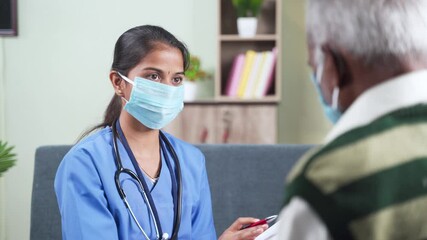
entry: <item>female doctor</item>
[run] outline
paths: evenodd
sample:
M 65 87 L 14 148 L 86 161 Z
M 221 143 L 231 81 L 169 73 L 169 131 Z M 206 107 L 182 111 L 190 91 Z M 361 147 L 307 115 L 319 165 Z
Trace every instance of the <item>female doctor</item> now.
M 177 40 L 172 34 L 160 27 L 146 25 L 133 28 L 122 34 L 116 43 L 111 71 L 109 75 L 115 93 L 105 113 L 104 122 L 93 129 L 67 153 L 60 165 L 55 178 L 55 189 L 61 213 L 63 239 L 118 239 L 122 240 L 149 239 L 199 239 L 204 240 L 217 239 L 214 226 L 208 181 L 203 154 L 195 147 L 159 130 L 172 121 L 183 108 L 183 89 L 184 73 L 188 65 L 189 54 L 184 44 Z M 254 218 L 239 218 L 220 236 L 220 240 L 235 239 L 253 239 L 267 229 L 266 225 L 240 230 L 243 225 L 258 221 Z

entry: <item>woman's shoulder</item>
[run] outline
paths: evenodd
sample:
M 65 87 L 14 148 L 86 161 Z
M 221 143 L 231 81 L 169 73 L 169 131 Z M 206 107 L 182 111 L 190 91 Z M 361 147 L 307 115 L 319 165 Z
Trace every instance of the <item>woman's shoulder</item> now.
M 108 128 L 104 128 L 95 132 L 76 143 L 65 155 L 58 168 L 55 179 L 56 182 L 67 181 L 72 177 L 82 184 L 88 184 L 97 182 L 97 184 L 101 184 L 99 179 L 103 178 L 114 171 L 115 163 L 114 165 L 111 143 L 111 130 Z
M 82 148 L 89 147 L 94 145 L 99 146 L 100 144 L 111 145 L 112 133 L 112 131 L 110 127 L 106 127 L 96 131 L 79 141 L 74 147 L 77 148 Z
M 108 126 L 95 132 L 84 138 L 74 145 L 68 152 L 63 159 L 74 158 L 78 155 L 80 157 L 86 156 L 90 157 L 92 155 L 103 151 L 108 152 L 111 147 L 111 130 Z

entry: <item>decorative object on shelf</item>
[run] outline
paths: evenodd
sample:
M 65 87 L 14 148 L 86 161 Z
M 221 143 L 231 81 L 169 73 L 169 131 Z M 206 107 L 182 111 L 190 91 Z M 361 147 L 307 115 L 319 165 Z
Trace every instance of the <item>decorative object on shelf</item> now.
M 186 79 L 184 82 L 184 101 L 193 101 L 197 98 L 202 97 L 205 95 L 210 95 L 206 93 L 213 92 L 213 84 L 208 84 L 210 83 L 211 75 L 209 74 L 201 68 L 201 60 L 196 55 L 190 55 L 190 61 L 189 68 L 185 72 Z M 209 88 L 210 85 L 211 89 L 204 89 Z
M 215 101 L 223 103 L 267 104 L 280 102 L 282 89 L 282 58 L 281 54 L 276 54 L 282 52 L 282 36 L 281 32 L 282 0 L 263 0 L 258 2 L 258 10 L 250 15 L 257 14 L 257 25 L 256 36 L 249 38 L 241 37 L 238 33 L 236 22 L 237 17 L 242 16 L 246 11 L 237 9 L 240 0 L 220 0 L 218 4 L 219 9 L 218 22 L 219 27 L 218 36 L 218 53 L 217 60 L 218 66 L 215 73 Z M 242 0 L 247 3 L 253 0 Z
M 195 100 L 196 99 L 197 91 L 197 86 L 195 82 L 189 81 L 185 81 L 184 84 L 184 101 L 186 102 L 190 102 Z
M 246 53 L 242 53 L 235 56 L 232 65 L 227 82 L 225 92 L 225 96 L 242 99 L 260 99 L 267 96 L 269 91 L 273 84 L 274 72 L 276 66 L 277 48 L 275 47 L 270 51 L 261 51 L 247 50 Z
M 0 178 L 3 172 L 4 172 L 14 165 L 16 160 L 16 153 L 15 155 L 12 151 L 14 147 L 12 146 L 8 146 L 7 142 L 2 142 L 0 139 Z
M 237 24 L 238 32 L 239 36 L 244 37 L 252 37 L 256 35 L 257 25 L 258 21 L 257 16 L 259 15 L 263 0 L 232 0 L 233 5 L 236 9 L 238 18 L 237 19 Z

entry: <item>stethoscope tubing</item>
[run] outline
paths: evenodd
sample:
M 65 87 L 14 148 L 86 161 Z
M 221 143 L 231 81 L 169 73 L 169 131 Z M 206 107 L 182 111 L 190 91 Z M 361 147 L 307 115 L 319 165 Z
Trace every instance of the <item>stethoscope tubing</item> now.
M 123 167 L 118 148 L 117 138 L 119 138 L 122 142 L 127 140 L 123 139 L 122 132 L 118 132 L 117 125 L 120 129 L 120 124 L 118 120 L 112 125 L 113 139 L 113 153 L 115 156 L 115 161 L 117 168 L 115 175 L 115 184 L 118 192 L 130 214 L 143 234 L 146 239 L 149 239 L 136 218 L 126 198 L 126 194 L 121 186 L 119 176 L 123 173 L 129 176 L 137 182 L 142 193 L 144 200 L 147 204 L 155 226 L 157 240 L 161 238 L 162 232 L 158 215 L 154 202 L 151 197 L 151 194 L 147 195 L 149 192 L 144 179 L 141 180 L 136 173 L 129 169 Z M 161 144 L 165 143 L 167 150 L 172 156 L 175 163 L 175 180 L 172 176 L 172 168 L 167 153 L 164 154 L 166 162 L 170 171 L 173 182 L 176 181 L 176 184 L 172 184 L 174 193 L 177 197 L 174 200 L 174 219 L 173 232 L 171 238 L 172 240 L 177 239 L 181 220 L 182 208 L 182 177 L 179 159 L 172 145 L 162 131 L 160 131 Z M 175 190 L 175 185 L 179 188 Z
M 178 233 L 180 225 L 182 212 L 182 175 L 179 160 L 177 155 L 173 147 L 170 142 L 164 134 L 164 133 L 160 131 L 160 135 L 161 137 L 164 141 L 162 142 L 166 143 L 168 151 L 171 153 L 176 163 L 175 164 L 176 171 L 175 172 L 176 177 L 177 181 L 178 190 L 177 191 L 176 208 L 176 212 L 174 220 L 174 225 L 173 229 L 174 229 L 171 239 L 177 239 L 178 237 Z M 177 229 L 177 231 L 174 230 Z M 166 161 L 169 162 L 171 161 Z

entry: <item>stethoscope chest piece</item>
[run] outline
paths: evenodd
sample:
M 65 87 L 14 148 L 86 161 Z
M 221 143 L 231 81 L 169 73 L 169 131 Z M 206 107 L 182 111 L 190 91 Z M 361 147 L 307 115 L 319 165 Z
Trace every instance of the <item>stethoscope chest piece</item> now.
M 169 235 L 167 233 L 163 233 L 162 238 L 161 240 L 169 240 Z

